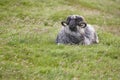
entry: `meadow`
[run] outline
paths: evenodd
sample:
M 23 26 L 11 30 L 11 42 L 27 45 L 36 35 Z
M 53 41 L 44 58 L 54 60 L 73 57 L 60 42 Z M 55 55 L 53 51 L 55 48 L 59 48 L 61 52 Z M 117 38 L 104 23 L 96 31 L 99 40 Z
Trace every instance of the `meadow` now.
M 120 78 L 120 4 L 119 6 L 120 0 L 0 0 L 0 80 L 119 80 Z M 60 45 L 58 46 L 55 42 L 56 37 L 58 32 L 61 28 L 61 21 L 66 19 L 67 15 L 77 14 L 85 17 L 85 20 L 90 24 L 94 26 L 98 34 L 100 43 L 87 46 L 81 45 Z

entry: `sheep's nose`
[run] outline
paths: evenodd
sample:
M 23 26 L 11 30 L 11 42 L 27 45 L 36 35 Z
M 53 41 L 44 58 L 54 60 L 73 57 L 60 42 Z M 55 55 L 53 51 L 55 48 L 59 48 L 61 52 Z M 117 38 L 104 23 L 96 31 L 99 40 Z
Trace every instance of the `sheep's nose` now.
M 76 25 L 75 20 L 71 20 L 69 24 L 70 27 L 75 27 Z

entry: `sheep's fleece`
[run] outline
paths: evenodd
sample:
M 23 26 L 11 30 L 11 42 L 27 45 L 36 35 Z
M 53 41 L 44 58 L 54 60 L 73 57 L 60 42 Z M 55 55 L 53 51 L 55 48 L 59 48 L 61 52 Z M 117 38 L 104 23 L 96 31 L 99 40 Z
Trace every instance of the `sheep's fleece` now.
M 76 44 L 89 45 L 94 43 L 98 43 L 99 42 L 97 34 L 94 28 L 92 28 L 94 27 L 86 23 L 83 28 L 82 26 L 82 22 L 85 22 L 84 18 L 82 16 L 76 15 L 72 15 L 68 16 L 68 17 L 66 21 L 63 22 L 65 23 L 60 22 L 62 23 L 62 27 L 60 31 L 57 36 L 56 41 L 57 44 Z

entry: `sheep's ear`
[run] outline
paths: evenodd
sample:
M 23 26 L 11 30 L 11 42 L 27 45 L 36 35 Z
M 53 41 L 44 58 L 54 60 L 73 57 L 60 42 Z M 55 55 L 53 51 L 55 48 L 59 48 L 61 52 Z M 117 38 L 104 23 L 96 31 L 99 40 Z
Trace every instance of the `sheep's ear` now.
M 85 28 L 87 25 L 87 23 L 85 22 L 80 22 L 79 25 L 80 27 Z
M 64 28 L 67 24 L 66 21 L 62 21 L 61 23 L 63 27 L 64 25 Z

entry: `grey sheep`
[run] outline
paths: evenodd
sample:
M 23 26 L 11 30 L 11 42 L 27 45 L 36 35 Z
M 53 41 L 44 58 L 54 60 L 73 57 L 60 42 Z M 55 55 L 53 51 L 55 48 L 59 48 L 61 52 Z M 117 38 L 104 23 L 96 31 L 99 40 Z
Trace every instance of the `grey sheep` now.
M 62 24 L 62 28 L 58 34 L 56 39 L 56 43 L 59 44 L 76 44 L 89 45 L 94 43 L 98 43 L 99 42 L 97 34 L 94 28 L 92 28 L 94 27 L 86 23 L 83 17 L 78 15 L 71 15 L 69 16 L 68 16 L 66 21 L 62 21 L 61 24 Z

